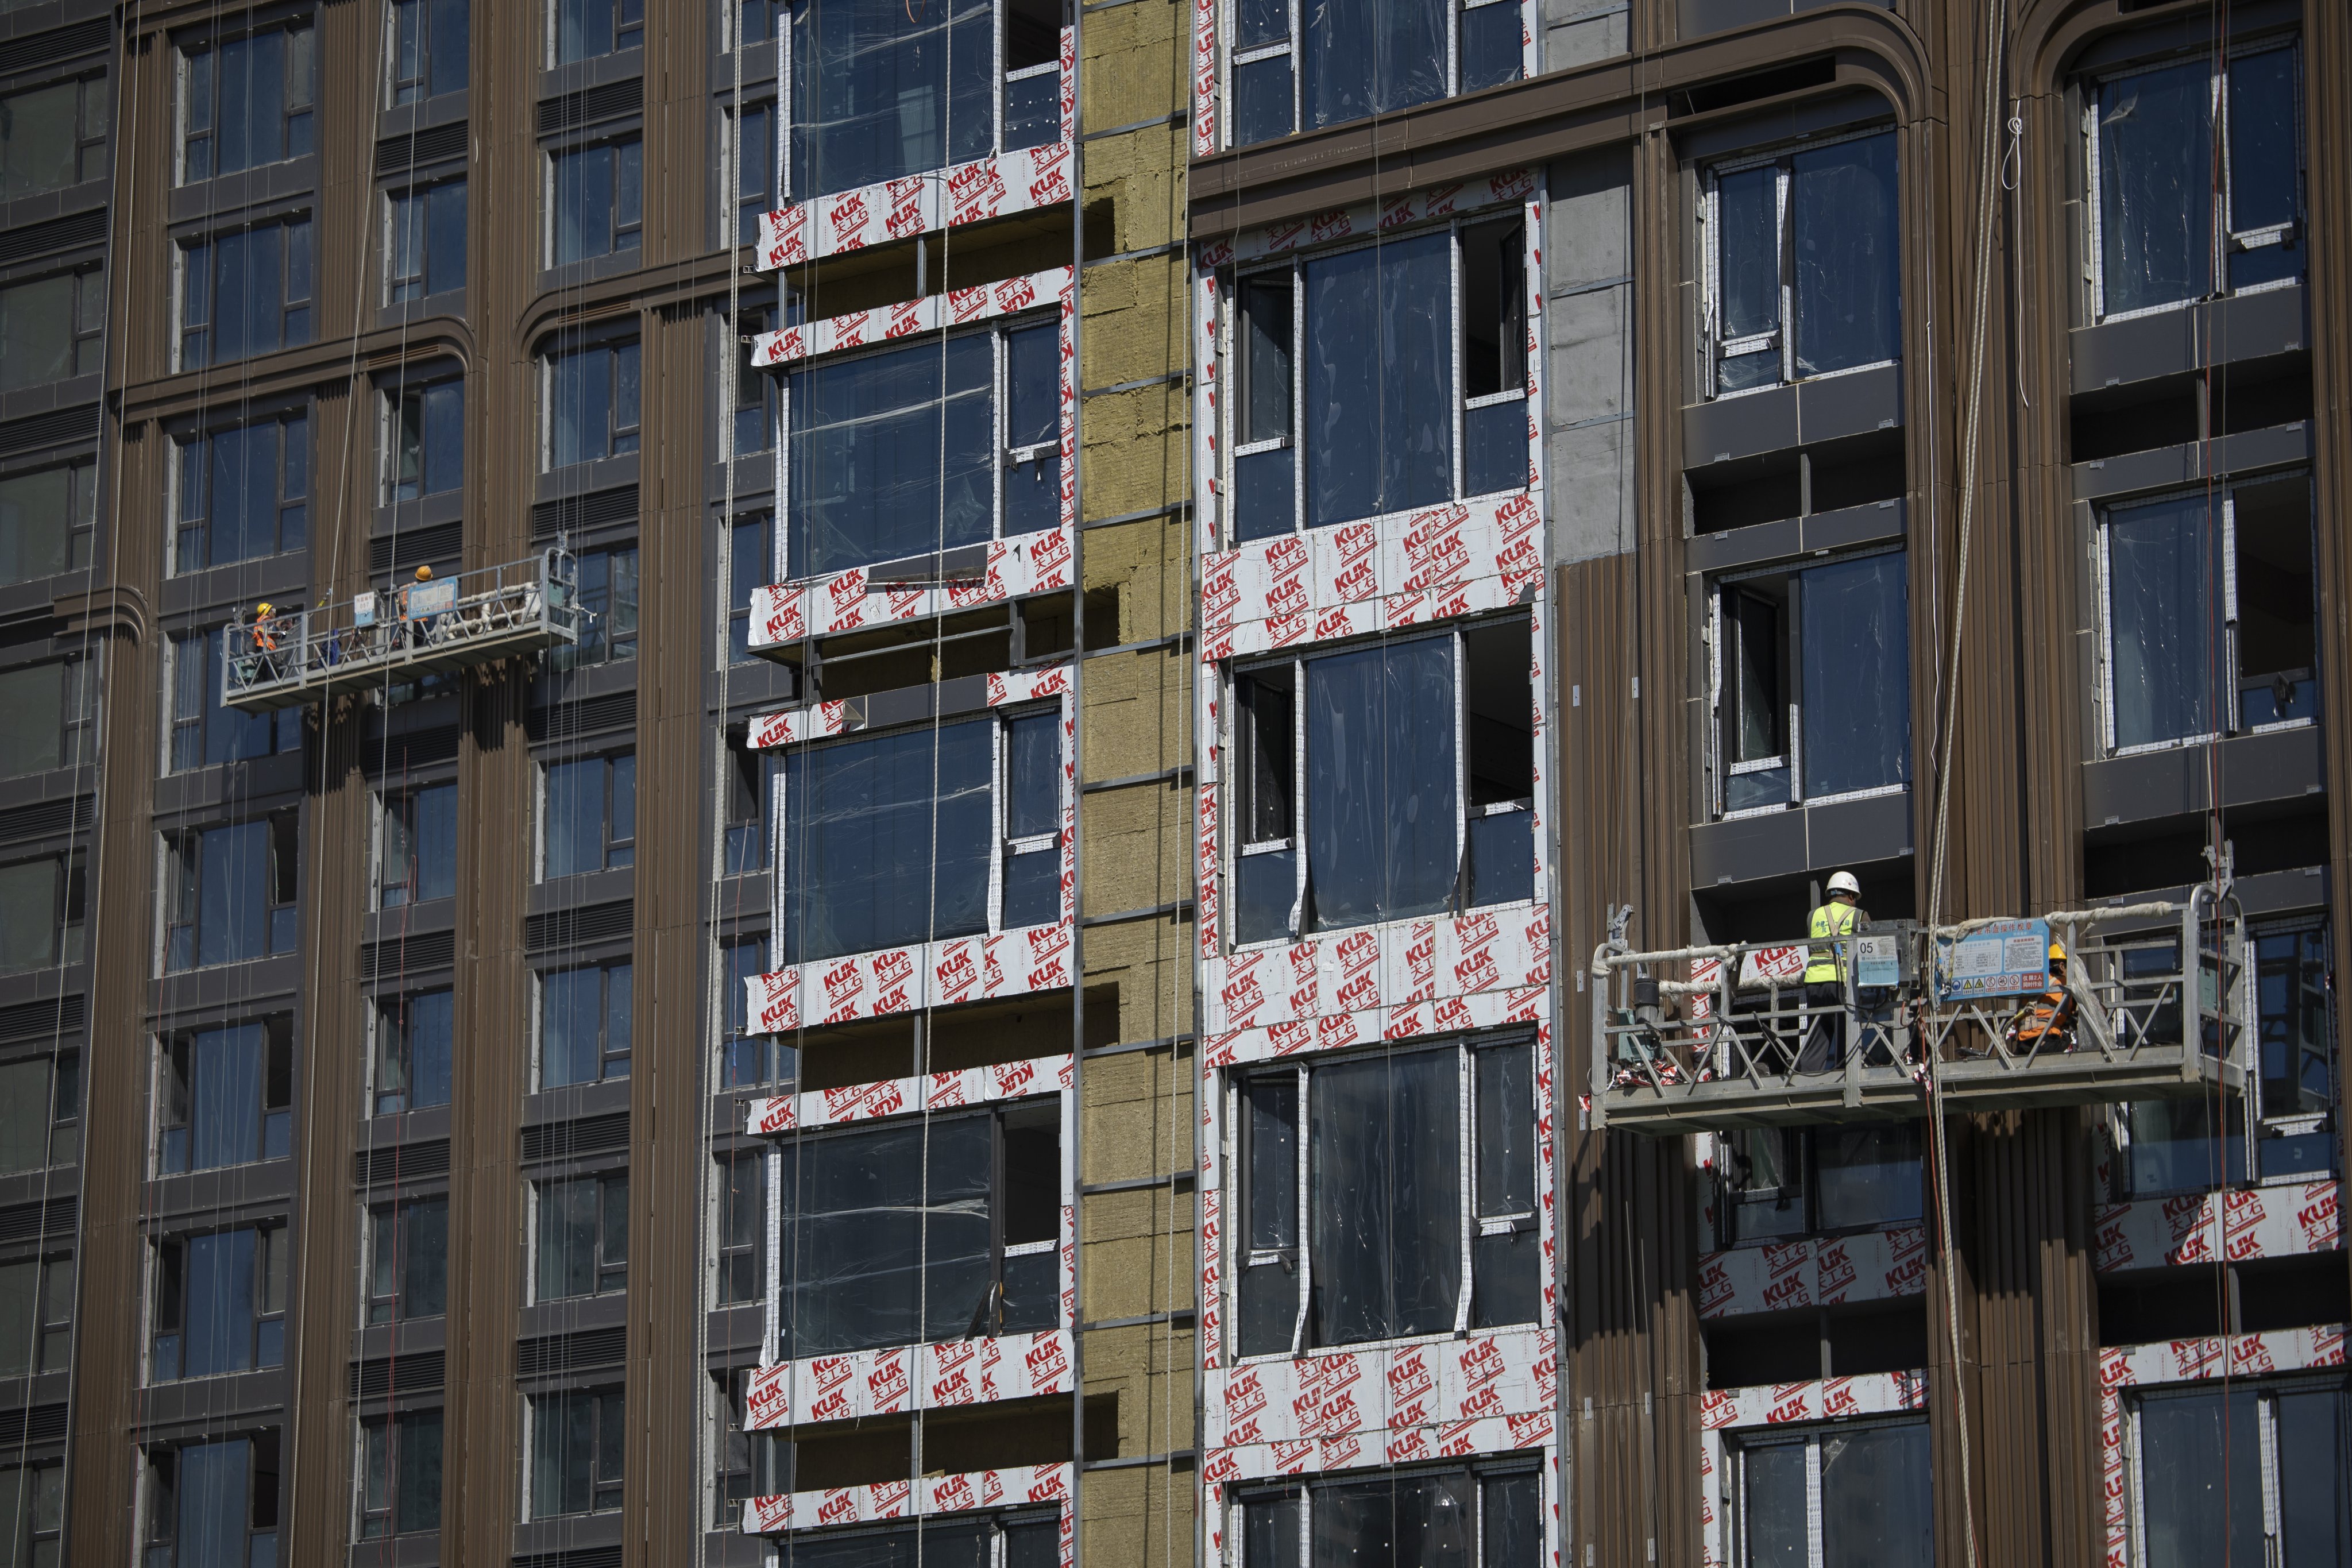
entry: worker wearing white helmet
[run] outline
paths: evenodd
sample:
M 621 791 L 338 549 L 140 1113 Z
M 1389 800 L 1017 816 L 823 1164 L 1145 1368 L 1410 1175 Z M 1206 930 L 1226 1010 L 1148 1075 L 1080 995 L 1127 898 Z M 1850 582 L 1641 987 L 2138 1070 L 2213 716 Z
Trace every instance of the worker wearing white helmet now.
M 1828 901 L 1813 910 L 1810 915 L 1808 961 L 1803 975 L 1805 1002 L 1808 1009 L 1820 1009 L 1807 1033 L 1799 1063 L 1800 1070 L 1819 1071 L 1842 1066 L 1846 1037 L 1846 1019 L 1840 1008 L 1845 999 L 1845 985 L 1854 957 L 1854 937 L 1870 918 L 1858 905 L 1859 884 L 1851 873 L 1841 869 L 1828 879 Z

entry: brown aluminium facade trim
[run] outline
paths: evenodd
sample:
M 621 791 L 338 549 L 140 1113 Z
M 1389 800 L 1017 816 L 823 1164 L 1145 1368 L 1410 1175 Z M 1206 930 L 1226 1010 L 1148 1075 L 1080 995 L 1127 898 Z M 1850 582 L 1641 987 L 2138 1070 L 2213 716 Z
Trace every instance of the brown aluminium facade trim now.
M 1199 159 L 1189 167 L 1190 233 L 1205 237 L 1579 152 L 1625 142 L 1667 120 L 1667 94 L 1798 58 L 1832 55 L 1837 87 L 1869 87 L 1888 99 L 1899 119 L 1914 118 L 1927 97 L 1927 70 L 1916 37 L 1896 16 L 1877 7 L 1844 4 L 1678 45 L 1644 57 L 1621 56 L 1595 65 L 1546 75 L 1395 113 Z M 1710 113 L 1675 117 L 1678 130 L 1767 110 L 1785 100 L 1776 96 Z M 1819 96 L 1825 84 L 1786 96 L 1786 101 Z

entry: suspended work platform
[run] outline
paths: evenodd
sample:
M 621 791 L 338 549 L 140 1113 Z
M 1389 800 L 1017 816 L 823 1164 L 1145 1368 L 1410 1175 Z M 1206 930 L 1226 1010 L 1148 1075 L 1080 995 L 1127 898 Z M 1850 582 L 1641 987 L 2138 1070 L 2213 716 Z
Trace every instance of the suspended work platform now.
M 1912 922 L 1882 923 L 1823 946 L 1844 971 L 1832 993 L 1804 984 L 1810 942 L 1737 943 L 1637 953 L 1615 938 L 1594 951 L 1590 1123 L 1663 1135 L 1922 1116 L 1937 1099 L 1946 1111 L 1979 1111 L 2243 1092 L 2251 1068 L 2254 998 L 2242 912 L 2225 889 L 2201 888 L 2189 900 L 2065 912 L 2032 920 L 1980 920 L 1927 931 Z M 2062 966 L 2049 960 L 2053 939 L 2068 957 Z
M 558 547 L 520 562 L 355 595 L 345 603 L 230 625 L 222 666 L 222 705 L 252 713 L 303 704 L 578 641 L 592 618 L 578 603 L 576 565 L 569 552 Z

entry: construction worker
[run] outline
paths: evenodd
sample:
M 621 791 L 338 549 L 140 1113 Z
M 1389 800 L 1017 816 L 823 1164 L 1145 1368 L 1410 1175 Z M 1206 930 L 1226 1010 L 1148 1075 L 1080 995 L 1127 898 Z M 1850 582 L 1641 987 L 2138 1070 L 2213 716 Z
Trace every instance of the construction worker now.
M 404 587 L 400 590 L 399 599 L 402 621 L 405 624 L 410 646 L 421 646 L 425 640 L 425 628 L 416 622 L 410 610 L 410 587 Z M 421 564 L 415 571 L 415 584 L 429 583 L 434 576 L 430 565 Z
M 1817 1072 L 1842 1067 L 1846 1039 L 1846 983 L 1854 964 L 1854 938 L 1870 918 L 1858 905 L 1859 883 L 1850 872 L 1840 870 L 1828 880 L 1828 901 L 1813 910 L 1809 920 L 1808 962 L 1802 976 L 1806 1008 L 1815 1010 L 1800 1054 L 1797 1070 Z
M 250 630 L 250 637 L 258 668 L 264 679 L 276 676 L 275 658 L 278 647 L 276 630 L 269 622 L 275 612 L 273 605 L 265 601 L 258 605 Z
M 2043 1049 L 2072 1050 L 2074 1041 L 2076 999 L 2066 982 L 2067 955 L 2063 944 L 2053 936 L 2048 951 L 2050 988 L 2020 1009 L 2006 1026 L 2003 1036 L 2013 1050 L 2030 1056 Z

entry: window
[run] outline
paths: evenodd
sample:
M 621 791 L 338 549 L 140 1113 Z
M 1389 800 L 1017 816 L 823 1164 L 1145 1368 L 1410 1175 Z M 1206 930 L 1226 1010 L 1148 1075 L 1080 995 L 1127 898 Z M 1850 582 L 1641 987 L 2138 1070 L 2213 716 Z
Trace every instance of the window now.
M 1457 5 L 1450 0 L 1328 0 L 1319 5 L 1286 0 L 1235 0 L 1231 8 L 1230 60 L 1231 143 L 1236 147 L 1383 112 L 1519 79 L 1522 72 L 1523 20 L 1516 5 L 1482 0 Z
M 51 83 L 0 98 L 0 202 L 9 202 L 102 178 L 107 172 L 108 86 L 103 75 Z
M 740 1526 L 743 1501 L 755 1497 L 777 1495 L 792 1489 L 792 1448 L 785 1433 L 747 1429 L 746 1405 L 750 1382 L 756 1369 L 745 1368 L 715 1375 L 714 1401 L 718 1428 L 714 1524 L 726 1529 Z M 805 1552 L 805 1538 L 795 1538 L 795 1552 Z M 1058 1552 L 1055 1562 L 1043 1568 L 1058 1568 Z
M 457 784 L 450 783 L 388 794 L 383 799 L 378 820 L 377 874 L 380 909 L 388 910 L 454 895 L 457 839 Z
M 307 414 L 220 430 L 175 446 L 178 479 L 173 557 L 174 571 L 180 574 L 306 548 L 310 436 Z
M 548 763 L 543 768 L 542 879 L 549 879 L 633 865 L 635 816 L 635 754 Z
M 440 1519 L 444 1415 L 438 1409 L 373 1418 L 362 1422 L 358 1539 L 368 1540 L 439 1530 Z
M 1923 1212 L 1920 1126 L 1913 1121 L 1841 1128 L 1745 1130 L 1718 1135 L 1717 1163 L 1718 1245 L 1726 1247 L 1819 1233 L 1874 1229 L 1918 1222 Z
M 784 0 L 737 0 L 735 7 L 736 21 L 734 37 L 736 44 L 747 47 L 777 41 L 789 25 L 789 6 Z
M 188 47 L 181 55 L 182 183 L 189 183 L 310 154 L 313 149 L 314 31 L 306 18 L 289 26 L 267 28 L 237 38 Z
M 758 871 L 767 866 L 767 842 L 772 824 L 774 780 L 782 769 L 782 758 L 776 752 L 751 748 L 745 731 L 730 731 L 727 757 L 728 780 L 723 874 L 731 875 Z
M 289 1021 L 278 1017 L 261 1024 L 242 1024 L 183 1035 L 167 1041 L 162 1049 L 162 1087 L 158 1166 L 161 1174 L 173 1174 L 287 1157 L 290 1150 L 292 1030 Z
M 1828 1568 L 1929 1568 L 1934 1560 L 1929 1430 L 1925 1422 L 1865 1425 L 1843 1423 L 1785 1433 L 1740 1436 L 1731 1446 L 1733 1513 L 1731 1530 L 1742 1568 L 1790 1563 L 1821 1564 Z
M 73 1050 L 0 1064 L 0 1174 L 36 1170 L 70 1159 L 70 1150 L 53 1150 L 53 1133 L 69 1127 L 80 1118 L 80 1054 Z
M 640 432 L 639 343 L 630 341 L 550 355 L 546 361 L 548 420 L 544 466 L 551 468 L 635 453 L 639 449 Z
M 96 664 L 85 657 L 0 670 L 0 776 L 12 777 L 65 768 L 78 768 L 97 761 L 98 739 L 94 725 L 98 683 Z
M 2247 1097 L 2230 1096 L 2221 1110 L 2223 1135 L 2216 1138 L 2216 1107 L 2210 1098 L 2131 1102 L 2119 1127 L 2129 1194 L 2136 1196 L 2203 1191 L 2235 1184 L 2324 1177 L 2336 1168 L 2334 1116 L 2338 1093 L 2333 1072 L 2332 953 L 2326 920 L 2306 918 L 2266 923 L 2249 931 L 2248 956 L 2254 967 L 2259 1074 Z M 2126 973 L 2179 973 L 2178 942 L 2162 942 L 2125 953 Z M 2179 1011 L 2161 1008 L 2150 1033 L 2179 1040 Z M 2256 1120 L 2251 1147 L 2246 1134 L 2249 1109 Z
M 744 105 L 739 118 L 731 109 L 722 109 L 722 123 L 728 144 L 727 168 L 732 169 L 735 189 L 732 206 L 737 215 L 736 244 L 753 246 L 760 237 L 761 216 L 785 205 L 776 184 L 777 150 L 774 101 Z
M 2248 1383 L 2146 1392 L 2132 1403 L 2128 1451 L 2135 1460 L 2134 1524 L 2144 1568 L 2196 1568 L 2220 1563 L 2283 1563 L 2287 1568 L 2341 1563 L 2352 1531 L 2352 1447 L 2347 1440 L 2347 1395 L 2341 1373 L 2329 1380 Z
M 462 486 L 464 471 L 464 390 L 462 382 L 448 382 L 424 387 L 402 389 L 385 398 L 385 408 L 391 421 L 384 500 L 392 504 L 457 490 Z
M 1726 816 L 1837 799 L 1896 788 L 1908 782 L 1910 765 L 1908 625 L 1906 554 L 1899 550 L 1792 569 L 1782 567 L 1722 580 L 1715 587 L 1708 626 L 1713 665 L 1717 810 Z
M 796 1048 L 773 1035 L 753 1031 L 749 1016 L 747 979 L 768 971 L 770 961 L 766 937 L 746 937 L 722 944 L 719 950 L 725 1033 L 721 1047 L 721 1087 L 730 1089 L 790 1080 L 796 1077 Z
M 731 1152 L 717 1161 L 718 1215 L 718 1302 L 723 1306 L 760 1301 L 764 1294 L 763 1245 L 767 1214 L 764 1149 L 752 1148 Z
M 771 450 L 777 425 L 779 384 L 776 378 L 752 363 L 751 345 L 757 335 L 769 330 L 772 311 L 743 311 L 738 319 L 735 344 L 735 386 L 733 395 L 733 456 L 739 458 Z M 764 544 L 759 552 L 763 560 L 772 552 Z
M 534 1300 L 550 1301 L 597 1295 L 625 1289 L 627 1284 L 629 1181 L 625 1172 L 582 1179 L 541 1182 L 535 1184 L 536 1240 Z
M 568 670 L 633 659 L 637 657 L 638 552 L 635 546 L 575 552 L 577 603 L 588 617 L 576 643 L 553 648 L 549 655 L 551 668 Z
M 90 268 L 0 289 L 0 392 L 8 392 L 99 372 L 102 368 L 108 294 L 103 269 Z
M 1230 887 L 1235 943 L 1292 939 L 1302 933 L 1527 900 L 1533 894 L 1532 806 L 1534 766 L 1528 623 L 1516 617 L 1308 658 L 1246 667 L 1234 676 Z
M 625 1453 L 624 1395 L 620 1390 L 550 1393 L 530 1398 L 530 1512 L 533 1519 L 614 1510 L 621 1506 Z
M 227 363 L 311 342 L 312 226 L 308 215 L 289 220 L 262 224 L 191 242 L 181 246 L 180 370 Z
M 1007 718 L 992 716 L 793 750 L 784 759 L 784 843 L 779 855 L 784 962 L 790 965 L 923 942 L 1054 922 L 1061 917 L 1058 837 L 1062 801 L 1060 715 L 1057 710 Z M 991 844 L 1003 856 L 1001 877 L 991 879 Z
M 1528 481 L 1524 222 L 1509 217 L 1411 236 L 1245 274 L 1235 281 L 1228 351 L 1234 371 L 1231 537 L 1237 542 L 1348 522 L 1462 498 L 1524 488 Z
M 369 1274 L 367 1320 L 373 1325 L 441 1315 L 446 1309 L 448 1203 L 445 1196 L 376 1205 L 368 1212 Z
M 0 973 L 15 973 L 80 963 L 84 956 L 86 879 L 85 857 L 68 853 L 0 866 Z
M 414 301 L 463 289 L 466 283 L 467 232 L 467 181 L 462 177 L 389 194 L 386 198 L 386 305 Z
M 1238 1528 L 1243 1568 L 1293 1568 L 1303 1563 L 1350 1564 L 1350 1568 L 1532 1568 L 1549 1560 L 1543 1547 L 1544 1510 L 1540 1475 L 1533 1469 L 1455 1469 L 1383 1474 L 1376 1479 L 1325 1481 L 1284 1489 L 1246 1492 L 1240 1499 Z
M 540 1070 L 541 1089 L 629 1077 L 633 999 L 632 964 L 625 963 L 543 973 L 540 978 Z
M 1537 1321 L 1540 1315 L 1542 1266 L 1537 1236 L 1535 1090 L 1529 1042 L 1448 1044 L 1236 1075 L 1233 1093 L 1236 1158 L 1244 1176 L 1236 1253 L 1238 1353 L 1249 1357 Z M 1471 1145 L 1463 1146 L 1464 1101 L 1469 1104 Z
M 64 1496 L 63 1465 L 56 1463 L 0 1468 L 0 1538 L 13 1554 L 8 1561 L 33 1568 L 56 1568 L 64 1562 L 61 1552 Z
M 289 806 L 260 821 L 173 835 L 168 841 L 168 880 L 166 886 L 165 973 L 293 952 L 298 942 L 299 853 L 296 809 Z
M 1059 1105 L 1051 1101 L 960 1115 L 934 1115 L 854 1131 L 801 1135 L 782 1147 L 779 1163 L 781 1358 L 788 1360 L 882 1347 L 1053 1329 L 1060 1320 L 1058 1250 L 1062 1165 Z
M 247 1437 L 149 1451 L 145 1497 L 147 1518 L 142 1568 L 273 1568 L 278 1559 L 280 1463 L 278 1432 L 271 1428 Z
M 157 1244 L 154 1252 L 155 1281 L 150 1382 L 158 1383 L 279 1366 L 283 1361 L 289 1231 L 279 1225 L 173 1238 Z
M 468 82 L 469 0 L 392 0 L 387 18 L 390 32 L 391 103 L 402 105 L 466 89 Z
M 1011 330 L 966 333 L 826 362 L 790 372 L 787 395 L 791 429 L 787 554 L 789 577 L 805 579 L 1049 528 L 1060 522 L 1059 326 L 1051 321 Z M 1001 430 L 995 409 L 1000 383 L 1007 388 Z
M 454 997 L 452 990 L 444 988 L 381 999 L 376 1007 L 374 1036 L 375 1049 L 373 1114 L 380 1116 L 450 1104 L 453 1061 Z
M 1055 1568 L 1061 1561 L 1059 1514 L 998 1520 L 961 1511 L 927 1518 L 918 1523 L 876 1528 L 831 1529 L 793 1534 L 789 1550 L 792 1568 L 898 1568 L 914 1564 L 1013 1568 Z
M 1895 137 L 1882 131 L 1800 151 L 1718 167 L 1709 172 L 1704 221 L 1709 228 L 1707 326 L 1714 391 L 1728 394 L 1891 361 L 1899 356 L 1901 328 Z
M 95 463 L 85 461 L 0 479 L 0 587 L 89 567 L 97 500 Z
M 557 266 L 639 248 L 643 218 L 642 140 L 633 138 L 550 153 L 551 221 L 547 266 Z
M 734 522 L 729 543 L 730 596 L 728 603 L 728 661 L 741 664 L 750 660 L 751 600 L 758 588 L 768 584 L 772 576 L 773 514 L 763 511 Z
M 2105 687 L 2105 745 L 2118 754 L 2314 721 L 2317 709 L 2312 501 L 2308 474 L 2290 474 L 2219 486 L 2219 516 L 2203 491 L 2108 510 L 2099 534 Z
M 1052 0 L 962 0 L 912 14 L 892 0 L 821 0 L 793 10 L 793 190 L 796 199 L 848 190 L 979 159 L 998 150 L 1060 140 L 1058 73 L 1051 86 L 1052 120 L 1047 121 L 1044 89 L 1032 84 L 1058 60 L 1063 7 Z
M 289 708 L 271 713 L 249 713 L 223 707 L 220 666 L 224 638 L 235 635 L 243 645 L 251 634 L 216 627 L 172 637 L 165 647 L 171 699 L 167 771 L 174 773 L 226 763 L 240 762 L 300 749 L 302 731 L 300 710 Z
M 12 1377 L 70 1370 L 75 1308 L 75 1261 L 69 1255 L 47 1259 L 30 1258 L 0 1266 L 0 1376 Z M 5 1486 L 0 1486 L 0 1513 L 6 1501 Z
M 644 0 L 550 0 L 552 63 L 559 65 L 641 47 L 644 42 Z
M 2293 280 L 2304 268 L 2302 211 L 2304 174 L 2298 47 L 2294 43 L 2248 51 L 2233 43 L 2228 53 L 2123 74 L 2096 84 L 2086 108 L 2098 315 L 2113 318 Z

